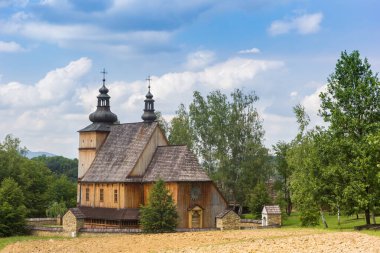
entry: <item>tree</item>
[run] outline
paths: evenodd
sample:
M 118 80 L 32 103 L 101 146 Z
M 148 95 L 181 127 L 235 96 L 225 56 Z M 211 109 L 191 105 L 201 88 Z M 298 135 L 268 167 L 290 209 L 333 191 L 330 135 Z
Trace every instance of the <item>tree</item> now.
M 66 205 L 65 206 L 70 208 L 76 206 L 76 197 L 77 193 L 76 184 L 68 179 L 66 176 L 62 175 L 59 177 L 54 178 L 49 184 L 48 187 L 49 187 L 48 194 L 50 203 L 54 202 L 58 202 L 58 203 L 62 202 Z
M 158 180 L 153 186 L 149 196 L 149 200 L 147 205 L 141 206 L 140 213 L 141 214 L 140 223 L 144 232 L 152 233 L 156 233 L 169 232 L 174 231 L 177 225 L 178 221 L 177 222 L 178 216 L 174 202 L 170 193 L 168 189 L 166 189 L 165 184 L 163 180 Z
M 279 181 L 280 185 L 280 186 L 282 194 L 282 198 L 286 203 L 286 213 L 289 217 L 290 216 L 292 209 L 292 203 L 290 189 L 290 180 L 292 173 L 292 168 L 289 166 L 287 160 L 286 162 L 287 153 L 290 147 L 289 143 L 282 142 L 278 142 L 277 144 L 273 146 L 273 150 L 275 151 L 276 158 L 275 156 L 275 165 L 276 171 L 279 177 L 278 183 Z M 282 202 L 280 199 L 278 201 Z
M 31 159 L 34 161 L 38 161 L 42 163 L 48 167 L 54 174 L 58 176 L 63 175 L 67 176 L 71 181 L 76 182 L 77 178 L 78 170 L 78 160 L 76 159 L 71 159 L 60 156 L 58 156 L 48 157 L 44 155 L 37 157 Z
M 65 202 L 62 201 L 58 203 L 58 202 L 55 201 L 50 205 L 46 211 L 46 215 L 47 217 L 56 218 L 59 214 L 62 218 L 67 211 L 67 208 Z
M 188 114 L 182 104 L 172 122 L 171 134 L 168 139 L 176 143 L 187 144 L 198 156 L 203 167 L 211 178 L 215 181 L 227 199 L 235 203 L 241 203 L 240 207 L 247 202 L 249 194 L 258 182 L 267 180 L 270 171 L 268 165 L 268 151 L 262 144 L 264 133 L 261 120 L 254 105 L 258 98 L 253 91 L 246 94 L 241 90 L 237 89 L 231 93 L 229 97 L 219 91 L 214 91 L 208 94 L 205 99 L 198 91 L 194 92 L 193 99 Z
M 353 51 L 352 53 L 342 52 L 341 57 L 338 61 L 335 68 L 335 72 L 328 77 L 327 91 L 320 94 L 321 102 L 322 100 L 320 112 L 326 122 L 330 123 L 329 130 L 338 144 L 337 147 L 345 162 L 340 165 L 339 169 L 347 178 L 347 183 L 342 190 L 346 196 L 350 196 L 350 199 L 355 200 L 357 206 L 365 211 L 366 223 L 370 225 L 370 212 L 379 203 L 375 202 L 378 192 L 377 190 L 380 186 L 376 176 L 379 172 L 379 168 L 376 166 L 378 162 L 371 152 L 368 142 L 369 137 L 378 133 L 380 129 L 380 84 L 377 75 L 372 73 L 371 67 L 367 59 L 362 60 L 358 51 Z
M 261 182 L 259 182 L 253 189 L 250 194 L 248 204 L 249 209 L 255 218 L 260 218 L 261 216 L 262 210 L 265 204 L 266 205 L 271 204 L 271 198 L 268 192 L 267 188 L 265 184 Z
M 15 180 L 10 178 L 6 178 L 1 182 L 0 191 L 0 237 L 15 235 L 19 235 L 25 233 L 25 227 L 26 223 L 25 221 L 26 213 L 26 209 L 23 203 L 24 201 L 24 197 L 21 189 Z
M 194 138 L 192 130 L 190 126 L 190 122 L 189 115 L 186 110 L 184 104 L 181 104 L 176 112 L 176 116 L 172 119 L 170 124 L 171 124 L 170 130 L 169 141 L 170 144 L 175 145 L 185 144 L 187 145 L 189 149 L 193 149 L 193 142 Z

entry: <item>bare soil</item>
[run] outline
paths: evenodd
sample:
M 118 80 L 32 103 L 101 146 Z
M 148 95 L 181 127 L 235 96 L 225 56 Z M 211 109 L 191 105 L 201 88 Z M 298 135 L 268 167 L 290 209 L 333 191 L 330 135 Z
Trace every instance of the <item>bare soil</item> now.
M 17 242 L 4 248 L 2 252 L 65 252 L 69 253 L 82 252 L 100 253 L 129 252 L 287 252 L 372 252 L 380 253 L 380 237 L 372 236 L 357 232 L 327 232 L 322 230 L 306 229 L 267 229 L 261 230 L 221 231 L 156 234 L 99 235 L 90 237 L 86 236 L 70 239 L 55 239 L 36 241 Z

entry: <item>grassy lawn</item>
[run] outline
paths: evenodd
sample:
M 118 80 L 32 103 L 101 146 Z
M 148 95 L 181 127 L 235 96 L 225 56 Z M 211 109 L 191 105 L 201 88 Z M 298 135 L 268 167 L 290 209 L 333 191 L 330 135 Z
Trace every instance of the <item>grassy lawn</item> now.
M 331 215 L 325 214 L 326 221 L 328 225 L 328 231 L 353 231 L 355 226 L 365 225 L 365 221 L 364 214 L 359 215 L 359 217 L 357 220 L 356 215 L 352 216 L 341 216 L 341 221 L 339 226 L 338 224 L 337 215 Z M 283 222 L 282 228 L 302 228 L 300 218 L 298 212 L 293 212 L 290 216 L 286 216 Z M 360 232 L 371 235 L 380 236 L 380 231 L 369 230 L 369 231 L 364 230 Z M 244 214 L 241 218 L 251 219 L 255 219 L 251 214 Z M 314 228 L 318 229 L 325 229 L 321 219 L 320 218 L 320 224 Z M 377 217 L 377 223 L 380 223 L 379 217 Z M 372 217 L 371 220 L 372 223 Z

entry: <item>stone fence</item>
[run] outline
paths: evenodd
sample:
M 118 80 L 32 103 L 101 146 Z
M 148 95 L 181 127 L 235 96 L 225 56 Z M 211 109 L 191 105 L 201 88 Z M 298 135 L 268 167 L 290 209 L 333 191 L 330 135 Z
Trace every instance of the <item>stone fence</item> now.
M 32 226 L 52 225 L 61 225 L 60 221 L 60 217 L 56 218 L 27 218 L 26 221 L 27 225 Z

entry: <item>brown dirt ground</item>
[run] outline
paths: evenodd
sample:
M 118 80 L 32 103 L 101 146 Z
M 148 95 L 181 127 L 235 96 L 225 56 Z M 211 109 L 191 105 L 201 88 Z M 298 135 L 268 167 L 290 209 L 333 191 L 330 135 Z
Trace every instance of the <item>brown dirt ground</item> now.
M 4 248 L 2 252 L 65 252 L 69 253 L 84 252 L 98 253 L 135 252 L 287 252 L 373 252 L 380 253 L 380 237 L 371 236 L 357 232 L 328 232 L 320 230 L 304 229 L 268 229 L 262 230 L 218 231 L 159 234 L 99 235 L 91 237 L 86 236 L 70 239 L 55 239 L 36 241 L 17 242 Z

